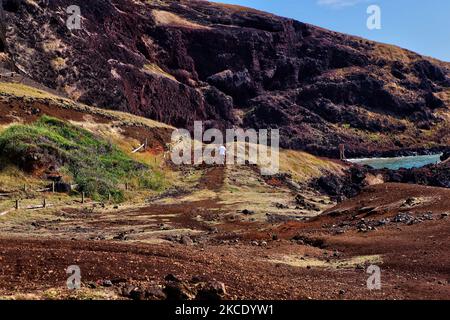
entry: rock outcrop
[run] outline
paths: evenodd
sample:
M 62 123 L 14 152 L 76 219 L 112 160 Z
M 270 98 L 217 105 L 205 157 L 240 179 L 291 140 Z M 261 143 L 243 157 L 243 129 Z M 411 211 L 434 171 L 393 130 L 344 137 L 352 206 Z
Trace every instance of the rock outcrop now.
M 444 162 L 437 164 L 432 164 L 419 168 L 412 168 L 408 169 L 402 168 L 398 170 L 382 169 L 373 169 L 367 166 L 354 165 L 343 173 L 343 175 L 327 174 L 312 181 L 310 186 L 331 196 L 339 201 L 357 196 L 364 188 L 372 184 L 391 183 L 399 183 L 414 184 L 437 187 L 450 188 L 450 163 Z M 379 181 L 376 183 L 370 183 L 373 177 L 377 177 Z
M 207 127 L 223 128 L 237 126 L 256 128 L 280 128 L 282 137 L 281 145 L 286 148 L 301 149 L 321 155 L 336 156 L 338 143 L 346 144 L 347 156 L 394 153 L 407 148 L 417 151 L 444 146 L 450 142 L 447 120 L 450 103 L 450 64 L 421 56 L 406 50 L 326 30 L 303 23 L 242 7 L 209 3 L 205 1 L 168 0 L 148 1 L 114 0 L 84 1 L 79 0 L 29 1 L 9 0 L 3 2 L 5 17 L 2 24 L 6 32 L 0 39 L 0 48 L 21 72 L 51 88 L 56 89 L 79 101 L 97 106 L 125 111 L 181 127 L 191 127 L 194 120 L 205 120 Z M 80 30 L 70 30 L 65 26 L 69 15 L 65 10 L 72 5 L 79 5 L 82 17 Z

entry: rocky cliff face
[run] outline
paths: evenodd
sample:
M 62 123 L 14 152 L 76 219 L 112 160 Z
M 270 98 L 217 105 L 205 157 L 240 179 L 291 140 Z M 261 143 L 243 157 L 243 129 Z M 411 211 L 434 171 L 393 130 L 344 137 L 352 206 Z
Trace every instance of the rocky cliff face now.
M 236 125 L 255 128 L 280 128 L 282 135 L 282 146 L 305 150 L 323 155 L 336 156 L 338 143 L 346 143 L 348 156 L 403 152 L 410 150 L 438 148 L 450 142 L 448 127 L 450 99 L 450 64 L 427 58 L 406 50 L 342 34 L 250 9 L 199 1 L 156 0 L 152 1 L 112 0 L 83 1 L 75 0 L 32 1 L 28 0 L 4 0 L 5 18 L 3 22 L 6 30 L 1 42 L 3 61 L 12 61 L 18 70 L 49 87 L 59 90 L 79 101 L 97 106 L 131 112 L 181 127 L 191 127 L 194 120 L 206 120 L 208 125 L 224 128 Z M 66 8 L 74 4 L 80 5 L 82 18 L 80 30 L 68 30 Z

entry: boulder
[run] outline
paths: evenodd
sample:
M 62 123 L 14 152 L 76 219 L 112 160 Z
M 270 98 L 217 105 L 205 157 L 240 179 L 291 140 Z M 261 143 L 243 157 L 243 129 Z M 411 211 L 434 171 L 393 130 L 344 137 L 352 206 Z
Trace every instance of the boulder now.
M 163 292 L 166 296 L 167 300 L 173 300 L 177 301 L 184 300 L 191 300 L 195 299 L 196 295 L 196 290 L 189 285 L 189 283 L 181 281 L 182 282 L 176 281 L 168 281 L 165 286 L 163 290 Z
M 200 300 L 215 301 L 223 300 L 226 295 L 227 294 L 225 285 L 223 282 L 215 281 L 211 281 L 201 285 L 200 288 L 197 293 L 196 300 Z

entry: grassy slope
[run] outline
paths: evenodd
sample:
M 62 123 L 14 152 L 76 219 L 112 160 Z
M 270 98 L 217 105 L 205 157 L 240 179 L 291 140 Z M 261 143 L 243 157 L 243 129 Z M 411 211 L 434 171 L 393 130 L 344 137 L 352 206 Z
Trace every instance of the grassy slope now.
M 108 118 L 126 123 L 131 123 L 135 125 L 140 125 L 152 128 L 174 129 L 173 127 L 160 122 L 118 111 L 102 109 L 85 105 L 66 98 L 61 97 L 39 89 L 26 85 L 18 83 L 0 82 L 0 96 L 24 98 L 24 100 L 43 99 L 53 104 L 66 108 L 84 112 L 87 114 L 98 115 Z
M 22 169 L 30 171 L 51 166 L 60 167 L 60 172 L 71 178 L 79 186 L 79 190 L 85 192 L 93 199 L 106 198 L 110 193 L 117 202 L 123 200 L 123 192 L 118 186 L 126 182 L 131 182 L 141 188 L 160 189 L 163 185 L 162 177 L 155 173 L 151 172 L 147 166 L 132 159 L 115 146 L 85 130 L 70 124 L 54 118 L 44 116 L 34 123 L 29 125 L 12 125 L 0 134 L 0 155 L 3 159 L 2 163 L 11 165 L 16 164 Z
M 289 150 L 281 150 L 280 155 L 280 170 L 283 172 L 291 173 L 294 180 L 301 183 L 306 183 L 315 178 L 319 177 L 326 172 L 340 173 L 344 169 L 346 168 L 345 165 L 325 158 L 321 158 L 301 151 Z
M 158 187 L 161 181 L 164 185 L 180 184 L 179 175 L 163 164 L 162 153 L 156 152 L 151 152 L 131 154 L 130 150 L 138 145 L 139 141 L 128 138 L 121 133 L 121 125 L 131 124 L 151 128 L 174 129 L 170 126 L 151 120 L 120 112 L 100 109 L 76 103 L 71 100 L 60 97 L 39 89 L 22 84 L 0 82 L 0 96 L 7 99 L 12 98 L 16 99 L 31 100 L 41 99 L 51 105 L 80 111 L 88 115 L 99 115 L 112 121 L 105 123 L 99 123 L 89 117 L 82 121 L 69 121 L 76 127 L 94 135 L 97 140 L 112 144 L 124 154 L 136 162 L 146 165 L 149 172 L 153 172 L 157 181 L 150 182 L 150 187 Z M 306 182 L 321 175 L 325 171 L 339 172 L 342 168 L 340 164 L 299 151 L 281 150 L 280 155 L 280 171 L 285 172 L 290 172 L 295 180 L 299 182 Z M 42 185 L 43 182 L 21 172 L 20 185 L 14 179 L 18 169 L 10 166 L 0 172 L 0 186 L 0 190 L 14 190 L 20 188 L 25 183 L 30 186 L 35 185 Z M 135 177 L 130 184 L 136 188 L 143 184 Z M 13 123 L 0 127 L 0 133 L 15 124 Z M 116 177 L 111 180 L 122 180 Z M 73 176 L 68 170 L 68 175 Z M 35 128 L 32 130 L 44 130 Z

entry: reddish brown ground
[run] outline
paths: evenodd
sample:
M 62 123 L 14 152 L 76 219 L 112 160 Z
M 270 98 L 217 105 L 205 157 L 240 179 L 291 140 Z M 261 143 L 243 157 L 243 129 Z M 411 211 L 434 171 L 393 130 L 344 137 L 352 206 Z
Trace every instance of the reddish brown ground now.
M 88 112 L 88 110 L 78 110 L 69 106 L 65 107 L 61 104 L 51 102 L 47 100 L 43 101 L 36 100 L 28 101 L 21 98 L 11 98 L 4 101 L 0 100 L 0 124 L 9 124 L 18 121 L 22 123 L 31 123 L 35 121 L 41 116 L 46 115 L 61 119 L 82 122 L 88 120 L 95 123 L 102 123 L 104 124 L 113 122 L 115 119 L 109 115 L 92 112 Z M 166 141 L 170 141 L 171 130 L 163 128 L 150 128 L 145 126 L 129 125 L 121 122 L 120 126 L 122 133 L 125 137 L 135 139 L 139 141 L 143 141 L 147 140 L 152 153 L 156 154 L 164 151 Z
M 388 184 L 369 188 L 357 198 L 338 205 L 334 210 L 346 209 L 344 213 L 323 216 L 308 222 L 291 222 L 280 224 L 241 221 L 230 216 L 217 200 L 212 200 L 152 205 L 133 212 L 134 215 L 147 215 L 150 219 L 153 215 L 181 212 L 172 222 L 175 226 L 196 229 L 204 232 L 196 237 L 197 245 L 191 246 L 175 243 L 151 244 L 111 241 L 63 240 L 51 237 L 33 239 L 25 236 L 18 238 L 0 238 L 0 293 L 6 295 L 22 292 L 37 292 L 50 288 L 64 288 L 67 277 L 65 270 L 69 265 L 80 265 L 83 282 L 105 279 L 134 283 L 162 283 L 164 276 L 170 273 L 187 280 L 194 276 L 203 276 L 225 282 L 229 299 L 450 299 L 450 218 L 441 216 L 450 206 L 450 190 L 396 184 Z M 381 214 L 371 214 L 370 218 L 393 217 L 405 199 L 412 196 L 429 198 L 430 202 L 407 210 L 416 216 L 423 211 L 432 211 L 435 219 L 412 225 L 390 224 L 364 234 L 351 227 L 343 234 L 335 234 L 336 225 L 343 222 L 353 223 L 368 214 L 359 214 L 361 207 L 391 204 L 391 209 Z M 339 269 L 328 267 L 302 267 L 270 262 L 269 259 L 279 258 L 284 255 L 308 259 L 339 261 L 349 258 L 368 255 L 381 255 L 382 289 L 373 291 L 367 290 L 366 281 L 369 275 L 365 273 L 366 264 Z M 219 167 L 207 170 L 199 187 L 218 190 L 223 182 L 223 169 Z M 213 216 L 219 216 L 216 232 L 209 232 L 207 223 L 197 220 L 198 215 L 206 222 Z M 296 234 L 314 241 L 309 244 L 301 244 L 291 240 Z M 253 240 L 265 240 L 267 245 L 251 245 Z M 116 223 L 126 224 L 131 215 L 122 214 L 124 220 Z M 110 226 L 99 224 L 98 228 L 106 230 Z
M 81 111 L 60 107 L 54 104 L 50 104 L 47 102 L 31 101 L 26 103 L 21 99 L 13 99 L 6 102 L 2 101 L 0 103 L 0 124 L 8 124 L 14 121 L 14 119 L 19 119 L 25 123 L 30 123 L 37 120 L 41 115 L 47 115 L 63 119 L 77 121 L 85 121 L 86 113 Z M 103 117 L 96 115 L 90 115 L 94 121 L 101 123 L 107 123 L 109 120 Z

